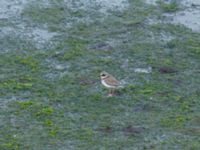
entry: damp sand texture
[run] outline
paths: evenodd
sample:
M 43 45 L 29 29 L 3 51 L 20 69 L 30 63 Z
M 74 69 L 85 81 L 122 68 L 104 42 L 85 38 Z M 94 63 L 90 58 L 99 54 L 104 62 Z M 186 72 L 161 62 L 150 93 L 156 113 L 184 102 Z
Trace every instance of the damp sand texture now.
M 180 1 L 120 0 L 47 0 L 1 0 L 0 11 L 0 150 L 145 150 L 159 150 L 163 149 L 178 150 L 200 150 L 200 98 L 200 35 L 198 23 L 193 22 L 198 15 L 199 6 L 198 1 L 191 2 L 187 0 Z M 121 89 L 112 97 L 107 97 L 108 90 L 101 85 L 99 74 L 103 69 L 125 83 L 125 88 Z M 187 21 L 188 13 L 191 21 Z

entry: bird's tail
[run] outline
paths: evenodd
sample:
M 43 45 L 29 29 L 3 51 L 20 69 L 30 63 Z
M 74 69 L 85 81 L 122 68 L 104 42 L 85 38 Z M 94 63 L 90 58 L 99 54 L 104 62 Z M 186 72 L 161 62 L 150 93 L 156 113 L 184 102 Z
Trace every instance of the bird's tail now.
M 124 88 L 127 83 L 123 80 L 122 80 L 119 85 L 118 88 Z

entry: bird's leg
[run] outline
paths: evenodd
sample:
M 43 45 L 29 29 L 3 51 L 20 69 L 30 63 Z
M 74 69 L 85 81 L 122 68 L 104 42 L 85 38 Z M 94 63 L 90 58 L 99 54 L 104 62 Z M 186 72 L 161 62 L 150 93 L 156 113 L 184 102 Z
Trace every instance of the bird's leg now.
M 112 94 L 112 89 L 109 89 L 109 92 L 108 97 L 114 96 Z
M 115 89 L 112 89 L 112 95 L 116 94 L 115 93 Z
M 115 95 L 114 94 L 114 89 L 111 89 L 111 96 Z

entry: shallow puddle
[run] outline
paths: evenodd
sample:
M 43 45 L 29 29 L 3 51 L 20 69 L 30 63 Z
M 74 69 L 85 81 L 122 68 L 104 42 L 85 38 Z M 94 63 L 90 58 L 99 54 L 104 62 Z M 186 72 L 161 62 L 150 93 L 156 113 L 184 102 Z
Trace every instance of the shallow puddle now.
M 179 12 L 171 17 L 173 18 L 172 22 L 176 24 L 182 24 L 189 28 L 193 30 L 193 31 L 200 32 L 200 8 L 199 10 L 190 8 L 191 9 L 189 9 Z
M 181 10 L 173 13 L 164 13 L 164 16 L 166 16 L 168 21 L 166 22 L 177 24 L 181 24 L 191 29 L 196 32 L 200 32 L 200 1 L 198 0 L 183 0 L 179 3 Z M 152 5 L 156 5 L 156 1 L 158 0 L 146 0 L 146 3 Z M 168 3 L 168 1 L 165 2 Z

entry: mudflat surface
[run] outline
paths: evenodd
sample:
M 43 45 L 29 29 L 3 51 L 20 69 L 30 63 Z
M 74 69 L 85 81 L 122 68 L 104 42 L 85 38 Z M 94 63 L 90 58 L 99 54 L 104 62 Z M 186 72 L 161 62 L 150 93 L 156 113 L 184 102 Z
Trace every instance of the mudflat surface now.
M 200 19 L 199 12 L 200 4 L 198 0 L 166 1 L 144 0 L 60 0 L 56 1 L 48 0 L 1 0 L 0 4 L 0 149 L 5 150 L 88 150 L 92 149 L 109 150 L 121 149 L 126 150 L 141 150 L 146 149 L 159 150 L 164 149 L 177 150 L 200 149 L 200 60 Z M 103 87 L 100 82 L 100 74 L 103 70 L 107 71 L 125 84 L 124 88 L 117 91 L 115 97 L 107 97 L 108 90 Z

